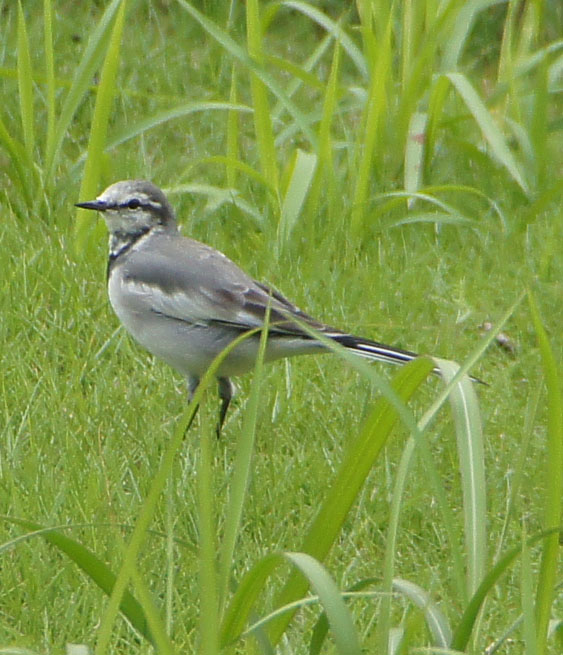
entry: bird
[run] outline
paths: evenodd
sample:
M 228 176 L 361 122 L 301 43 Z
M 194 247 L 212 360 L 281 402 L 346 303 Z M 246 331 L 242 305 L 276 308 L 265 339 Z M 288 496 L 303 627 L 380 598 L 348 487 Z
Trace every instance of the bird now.
M 360 337 L 329 326 L 304 312 L 273 288 L 255 280 L 224 254 L 210 246 L 180 234 L 174 211 L 164 192 L 148 180 L 124 180 L 111 184 L 95 200 L 76 203 L 76 207 L 101 212 L 109 231 L 109 256 L 107 266 L 107 280 L 109 299 L 114 312 L 130 335 L 148 351 L 171 366 L 186 378 L 189 398 L 193 397 L 201 379 L 217 355 L 242 334 L 255 330 L 254 334 L 235 346 L 223 360 L 216 373 L 220 403 L 216 435 L 220 435 L 234 391 L 231 378 L 253 370 L 259 349 L 259 331 L 268 319 L 268 331 L 264 360 L 269 361 L 301 354 L 329 352 L 327 346 L 312 335 L 312 330 L 364 358 L 397 364 L 404 364 L 418 357 L 416 353 Z

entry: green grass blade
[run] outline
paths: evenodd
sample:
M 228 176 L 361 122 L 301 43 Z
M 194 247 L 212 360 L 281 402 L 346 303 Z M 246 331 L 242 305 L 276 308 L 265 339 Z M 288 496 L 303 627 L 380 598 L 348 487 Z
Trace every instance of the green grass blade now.
M 361 650 L 357 633 L 351 617 L 337 586 L 324 567 L 316 559 L 305 553 L 285 553 L 285 557 L 297 567 L 318 596 L 325 612 L 335 640 L 337 651 L 343 655 L 361 655 Z
M 451 629 L 448 619 L 438 606 L 432 599 L 429 593 L 416 584 L 410 581 L 397 578 L 393 580 L 393 588 L 410 599 L 416 606 L 424 612 L 425 617 L 428 628 L 433 637 L 433 645 L 442 648 L 448 648 L 451 641 Z
M 139 572 L 136 568 L 133 568 L 131 579 L 140 604 L 142 605 L 150 632 L 151 640 L 155 647 L 155 650 L 163 655 L 175 655 L 175 649 L 168 635 L 169 631 L 165 619 L 161 616 L 160 609 L 156 605 L 152 595 L 143 576 Z
M 255 440 L 256 428 L 262 385 L 264 360 L 267 342 L 269 325 L 269 308 L 265 317 L 264 327 L 261 331 L 259 348 L 254 369 L 254 375 L 240 435 L 238 439 L 228 504 L 225 513 L 224 537 L 219 556 L 219 590 L 221 607 L 224 607 L 227 596 L 233 563 L 236 543 L 241 527 L 241 522 L 251 475 L 251 466 Z
M 555 180 L 549 187 L 539 194 L 537 198 L 526 208 L 526 216 L 525 214 L 526 223 L 531 223 L 555 201 L 556 202 L 563 193 L 563 180 Z
M 357 176 L 353 198 L 353 206 L 350 219 L 350 227 L 352 238 L 357 239 L 361 236 L 364 226 L 364 219 L 370 181 L 373 170 L 374 156 L 381 125 L 388 105 L 387 90 L 388 79 L 391 73 L 391 52 L 392 17 L 390 14 L 385 33 L 385 37 L 379 45 L 375 67 L 371 74 L 367 104 L 364 114 L 362 137 L 357 144 L 358 154 Z
M 287 0 L 280 5 L 299 11 L 309 17 L 334 37 L 354 64 L 363 78 L 367 79 L 368 75 L 368 67 L 363 54 L 343 28 L 324 13 L 311 4 L 306 3 L 295 0 Z
M 327 34 L 318 44 L 310 56 L 306 60 L 301 69 L 306 75 L 316 68 L 322 60 L 332 41 L 332 36 Z M 303 85 L 302 79 L 298 77 L 293 77 L 289 82 L 285 88 L 286 94 L 290 99 Z M 278 101 L 272 111 L 274 121 L 278 120 L 283 111 L 283 105 Z M 318 78 L 314 77 L 315 81 Z
M 224 204 L 231 204 L 252 218 L 257 227 L 263 228 L 264 224 L 264 218 L 260 210 L 242 198 L 235 189 L 226 189 L 203 184 L 183 184 L 173 188 L 168 192 L 176 193 L 180 192 L 194 194 L 200 194 L 208 197 L 208 201 L 205 211 L 210 212 L 215 211 Z
M 433 194 L 451 192 L 472 195 L 484 201 L 489 209 L 498 217 L 500 229 L 507 230 L 509 225 L 508 218 L 496 200 L 488 195 L 478 188 L 460 184 L 449 184 L 447 185 L 431 185 L 420 190 L 424 193 Z
M 17 61 L 20 110 L 24 146 L 30 160 L 33 160 L 33 156 L 35 143 L 35 131 L 33 97 L 33 75 L 27 30 L 21 2 L 22 1 L 18 1 L 18 10 Z
M 373 74 L 374 63 L 377 59 L 377 40 L 382 37 L 382 27 L 387 19 L 387 25 L 392 13 L 390 7 L 376 6 L 377 3 L 361 0 L 357 5 L 360 22 L 360 31 L 362 38 L 363 53 L 368 64 L 368 68 L 369 74 Z
M 561 525 L 561 507 L 563 491 L 563 420 L 562 389 L 558 373 L 558 368 L 532 292 L 527 295 L 540 351 L 547 390 L 547 444 L 545 480 L 546 488 L 544 505 L 545 509 L 544 524 L 546 530 Z M 536 614 L 537 648 L 538 655 L 542 655 L 546 650 L 547 635 L 555 594 L 560 546 L 558 535 L 554 534 L 544 541 L 536 597 Z
M 250 73 L 251 89 L 254 111 L 254 119 L 256 138 L 260 159 L 262 172 L 272 183 L 277 190 L 279 182 L 276 147 L 275 149 L 272 119 L 267 92 L 267 87 L 257 74 L 252 71 Z M 264 58 L 262 47 L 262 29 L 260 20 L 258 0 L 247 0 L 246 7 L 246 20 L 248 51 L 249 55 L 258 65 L 263 66 Z
M 236 111 L 229 109 L 227 116 L 226 153 L 227 159 L 232 162 L 239 161 L 239 117 Z M 236 67 L 233 63 L 231 74 L 231 80 L 229 101 L 232 106 L 236 105 L 237 101 L 237 82 Z M 231 164 L 226 164 L 226 171 L 227 185 L 231 188 L 235 188 L 237 176 L 235 167 Z
M 548 151 L 549 100 L 548 77 L 548 63 L 547 58 L 543 58 L 537 70 L 535 83 L 533 88 L 534 98 L 534 108 L 532 112 L 532 123 L 530 129 L 530 135 L 533 146 L 534 156 L 534 160 L 536 171 L 536 188 L 540 191 L 545 190 L 550 180 L 550 172 L 547 167 L 550 159 Z
M 439 212 L 412 212 L 405 218 L 393 221 L 388 225 L 391 227 L 398 227 L 404 225 L 423 223 L 432 223 L 436 225 L 451 225 L 476 226 L 475 222 L 462 215 Z
M 529 548 L 527 544 L 526 531 L 523 529 L 522 544 L 521 567 L 521 600 L 523 621 L 522 626 L 523 639 L 525 646 L 524 655 L 537 655 L 537 641 L 534 606 L 532 565 Z
M 415 33 L 414 25 L 416 21 L 415 17 L 416 13 L 412 0 L 408 0 L 402 3 L 401 11 L 401 62 L 400 83 L 403 91 L 407 88 L 411 73 L 412 65 L 413 61 L 414 45 L 416 39 L 419 35 Z
M 95 653 L 100 654 L 107 652 L 113 626 L 121 600 L 134 573 L 136 566 L 136 561 L 150 523 L 154 515 L 159 497 L 165 486 L 173 464 L 176 453 L 180 446 L 186 430 L 193 418 L 204 391 L 212 378 L 203 379 L 193 401 L 189 406 L 179 422 L 173 437 L 165 453 L 159 469 L 154 479 L 148 494 L 140 510 L 138 519 L 124 556 L 124 562 L 117 576 L 107 608 L 102 618 L 98 632 L 98 640 Z
M 323 109 L 318 131 L 319 151 L 319 160 L 315 176 L 312 183 L 308 205 L 311 215 L 315 216 L 318 211 L 321 194 L 326 195 L 329 218 L 332 219 L 332 211 L 335 204 L 334 199 L 337 192 L 337 186 L 334 177 L 333 152 L 333 143 L 331 135 L 331 129 L 336 112 L 337 104 L 338 83 L 340 70 L 340 44 L 336 41 L 334 49 L 331 67 L 323 100 Z
M 188 116 L 193 113 L 200 112 L 204 113 L 215 110 L 240 113 L 249 113 L 254 112 L 252 108 L 245 105 L 229 102 L 197 101 L 192 101 L 161 111 L 134 124 L 125 128 L 116 135 L 108 140 L 107 149 L 110 150 L 134 138 L 155 127 L 159 127 L 168 121 Z
M 425 222 L 466 224 L 471 225 L 476 225 L 476 223 L 451 204 L 445 202 L 425 191 L 415 192 L 398 191 L 379 194 L 373 198 L 377 201 L 389 198 L 389 202 L 380 204 L 382 205 L 373 211 L 373 216 L 379 216 L 398 205 L 404 204 L 395 201 L 401 199 L 406 199 L 409 207 L 417 200 L 423 201 L 442 211 L 434 211 L 428 212 L 424 211 L 412 212 L 401 218 L 390 222 L 389 225 L 396 226 L 412 223 Z
M 140 509 L 138 519 L 126 550 L 123 564 L 116 578 L 107 608 L 101 620 L 95 652 L 99 655 L 107 652 L 113 626 L 121 600 L 134 573 L 137 558 L 156 508 L 159 497 L 166 484 L 177 451 L 180 447 L 185 431 L 193 418 L 202 395 L 211 380 L 204 378 L 195 396 L 183 416 L 165 453 L 159 469 L 154 479 L 146 499 Z
M 263 57 L 264 62 L 270 66 L 276 68 L 280 71 L 287 74 L 287 76 L 293 78 L 293 80 L 299 80 L 312 89 L 318 90 L 322 90 L 323 85 L 319 78 L 305 68 L 300 66 L 289 60 L 278 56 L 264 54 Z M 275 116 L 274 111 L 271 115 Z
M 291 320 L 297 323 L 304 333 L 308 334 L 313 338 L 323 344 L 327 349 L 346 362 L 347 366 L 357 371 L 367 381 L 389 402 L 398 415 L 405 427 L 413 433 L 418 433 L 417 423 L 413 413 L 403 401 L 392 385 L 382 376 L 378 373 L 376 368 L 368 361 L 352 352 L 309 325 L 297 319 L 293 316 Z
M 448 398 L 461 373 L 466 373 L 483 354 L 523 299 L 525 294 L 521 294 L 511 307 L 507 310 L 493 330 L 481 341 L 452 380 L 447 383 L 430 408 L 425 413 L 418 424 L 420 439 L 419 445 L 416 443 L 414 437 L 410 436 L 402 455 L 392 500 L 390 523 L 387 537 L 384 567 L 384 578 L 383 589 L 390 592 L 394 568 L 395 546 L 398 530 L 400 508 L 409 467 L 416 445 L 422 446 L 422 453 L 433 484 L 440 509 L 447 529 L 453 561 L 454 573 L 461 598 L 465 598 L 467 593 L 463 579 L 461 557 L 457 543 L 457 537 L 453 530 L 453 519 L 444 497 L 443 487 L 434 469 L 433 463 L 424 438 L 424 432 Z M 381 607 L 378 628 L 380 649 L 386 649 L 389 637 L 391 608 L 389 597 L 384 597 L 381 602 Z M 458 630 L 468 639 L 472 629 L 475 616 L 469 617 L 470 612 L 465 615 L 465 627 Z M 484 595 L 472 608 L 477 613 L 484 599 Z
M 46 162 L 48 155 L 53 150 L 55 139 L 56 105 L 55 92 L 56 88 L 55 75 L 55 64 L 53 40 L 53 13 L 51 0 L 44 0 L 44 39 L 45 61 L 46 92 L 47 119 L 44 157 Z
M 406 485 L 411 464 L 417 448 L 424 459 L 424 466 L 434 490 L 434 494 L 447 531 L 452 560 L 453 576 L 461 598 L 467 597 L 462 556 L 458 544 L 458 535 L 454 528 L 455 524 L 454 515 L 448 504 L 445 489 L 434 462 L 424 431 L 429 425 L 423 418 L 419 424 L 419 429 L 408 439 L 402 454 L 396 476 L 391 502 L 389 521 L 385 544 L 385 552 L 383 564 L 383 580 L 381 586 L 384 595 L 381 600 L 377 624 L 377 642 L 380 651 L 386 652 L 392 628 L 391 622 L 393 581 L 395 577 L 395 563 L 401 511 L 404 502 Z M 446 383 L 446 390 L 451 385 Z
M 304 590 L 310 585 L 316 593 L 325 613 L 334 636 L 338 652 L 352 655 L 361 652 L 358 641 L 358 636 L 349 612 L 336 585 L 321 563 L 306 553 L 284 553 L 269 555 L 263 558 L 244 576 L 228 609 L 222 629 L 222 645 L 226 646 L 239 638 L 243 631 L 250 613 L 260 593 L 265 589 L 268 579 L 279 565 L 286 559 L 297 569 L 291 573 L 304 580 Z M 298 603 L 290 603 L 262 619 L 248 630 L 247 634 L 252 633 L 258 628 L 283 619 L 287 615 L 291 615 L 304 603 L 301 599 Z
M 68 529 L 73 526 L 45 527 L 26 519 L 18 519 L 11 517 L 1 517 L 6 521 L 22 526 L 34 531 L 29 534 L 17 538 L 17 542 L 31 538 L 40 537 L 55 546 L 66 555 L 106 594 L 110 595 L 114 587 L 116 577 L 109 567 L 88 549 L 77 541 L 62 534 L 62 530 Z M 141 604 L 126 590 L 123 595 L 120 603 L 119 609 L 141 635 L 151 642 L 152 638 L 148 627 L 145 613 Z M 0 549 L 0 553 L 12 547 L 11 543 L 6 543 Z
M 197 496 L 198 518 L 199 558 L 199 652 L 203 655 L 218 655 L 219 651 L 219 602 L 218 575 L 216 561 L 216 526 L 215 497 L 213 479 L 213 442 L 217 440 L 212 420 L 202 426 L 200 442 L 200 455 L 197 470 Z M 210 418 L 209 412 L 205 415 Z
M 379 398 L 356 440 L 350 445 L 314 520 L 307 531 L 300 550 L 323 562 L 341 530 L 342 525 L 364 482 L 366 477 L 377 459 L 398 417 L 397 411 L 385 398 Z M 404 403 L 408 400 L 428 375 L 432 367 L 428 360 L 420 359 L 402 368 L 393 379 L 392 387 Z M 282 606 L 294 601 L 306 593 L 307 583 L 295 574 L 291 574 L 276 600 L 276 606 Z M 284 632 L 291 618 L 291 613 L 272 623 L 271 632 L 272 640 L 276 643 Z
M 516 511 L 518 500 L 522 494 L 522 488 L 527 472 L 527 463 L 530 457 L 530 451 L 536 435 L 535 429 L 543 390 L 543 383 L 536 383 L 535 389 L 531 389 L 527 400 L 523 425 L 523 438 L 519 449 L 520 451 L 513 467 L 514 472 L 506 507 L 503 523 L 495 554 L 495 560 L 499 557 L 505 546 L 506 541 L 516 517 Z
M 243 173 L 250 179 L 254 180 L 264 187 L 270 193 L 275 195 L 276 191 L 267 178 L 254 168 L 248 164 L 235 157 L 231 157 L 218 155 L 208 157 L 204 157 L 200 159 L 193 160 L 192 165 L 195 167 L 200 164 L 205 165 L 210 164 L 223 164 L 228 172 L 230 170 L 239 171 Z M 235 187 L 229 187 L 233 194 L 238 194 Z M 221 187 L 214 187 L 219 191 Z
M 120 57 L 119 55 L 126 10 L 126 0 L 123 0 L 115 20 L 101 73 L 92 120 L 85 169 L 80 190 L 80 198 L 92 198 L 96 196 L 101 171 L 103 154 L 106 142 L 107 129 L 116 88 L 116 80 Z M 75 227 L 75 249 L 79 254 L 83 251 L 93 223 L 91 218 L 86 210 L 78 209 Z
M 328 621 L 324 611 L 317 620 L 313 629 L 309 646 L 309 655 L 320 655 L 323 651 L 323 647 L 328 631 Z M 359 581 L 350 586 L 347 590 L 342 593 L 344 598 L 365 597 L 372 598 L 381 594 L 379 592 L 363 592 L 366 587 L 375 585 L 380 581 L 375 578 L 367 578 Z
M 474 365 L 494 340 L 505 324 L 512 315 L 525 296 L 525 292 L 522 292 L 515 301 L 500 318 L 496 324 L 477 345 L 458 371 L 453 379 L 450 380 L 434 401 L 431 406 L 424 414 L 419 423 L 419 427 L 421 431 L 425 430 L 434 418 L 444 403 L 448 398 L 453 387 L 461 377 L 470 371 Z
M 307 153 L 298 149 L 295 155 L 287 189 L 283 199 L 281 214 L 278 230 L 278 246 L 281 251 L 287 247 L 290 241 L 291 236 L 302 210 L 310 187 L 315 174 L 318 159 L 315 154 Z
M 465 609 L 453 634 L 450 648 L 455 651 L 465 652 L 480 610 L 487 596 L 501 577 L 522 552 L 521 544 L 509 550 L 490 570 L 484 578 Z M 553 538 L 559 539 L 560 528 L 554 528 L 528 538 L 527 542 L 528 548 L 541 541 Z
M 244 630 L 249 616 L 259 596 L 264 589 L 268 579 L 282 559 L 279 554 L 271 554 L 262 558 L 247 571 L 242 578 L 225 612 L 221 626 L 221 645 L 224 647 L 238 639 Z
M 509 87 L 513 84 L 515 64 L 515 42 L 516 40 L 515 35 L 522 25 L 517 24 L 522 20 L 522 13 L 517 2 L 509 2 L 507 8 L 506 16 L 503 26 L 502 40 L 500 46 L 497 77 L 499 81 L 504 81 Z M 520 115 L 520 100 L 517 94 L 511 94 L 517 105 L 515 114 Z
M 251 58 L 230 36 L 185 0 L 178 0 L 178 2 L 203 28 L 209 34 L 233 57 L 250 70 L 265 84 L 268 89 L 283 105 L 288 113 L 295 122 L 314 150 L 316 150 L 316 138 L 310 127 L 306 117 L 290 99 L 274 78 Z
M 525 194 L 529 194 L 528 185 L 514 156 L 510 150 L 502 133 L 495 123 L 489 111 L 465 75 L 458 73 L 448 73 L 447 77 L 455 88 L 478 125 L 485 139 L 491 148 L 493 154 L 509 173 Z
M 427 115 L 428 115 L 424 153 L 424 173 L 430 172 L 430 167 L 436 148 L 436 144 L 439 132 L 450 85 L 447 79 L 443 76 L 438 76 L 429 87 L 429 97 Z
M 12 137 L 8 129 L 0 117 L 0 142 L 8 153 L 14 168 L 20 181 L 20 187 L 24 196 L 27 206 L 32 206 L 34 199 L 34 193 L 32 188 L 29 183 L 29 172 L 34 170 L 33 164 L 23 144 Z
M 116 134 L 108 139 L 105 148 L 106 151 L 110 151 L 129 140 L 141 135 L 153 128 L 161 126 L 171 120 L 185 117 L 196 112 L 205 112 L 217 110 L 225 110 L 229 112 L 253 112 L 252 108 L 245 105 L 222 102 L 195 101 L 193 102 L 183 103 L 177 106 L 164 110 L 125 127 Z M 69 177 L 73 177 L 86 158 L 88 152 L 84 152 L 76 161 L 70 171 Z
M 106 44 L 114 17 L 123 0 L 112 0 L 105 10 L 100 20 L 91 33 L 87 46 L 75 72 L 71 86 L 65 98 L 55 130 L 55 136 L 51 148 L 47 153 L 45 165 L 45 174 L 48 181 L 54 173 L 59 151 L 77 109 L 89 90 L 95 73 L 99 67 L 103 57 Z
M 477 15 L 489 7 L 504 1 L 505 0 L 468 0 L 470 1 L 460 3 L 460 9 L 457 13 L 453 29 L 449 32 L 447 41 L 444 48 L 444 52 L 442 60 L 442 70 L 446 71 L 455 70 L 459 67 L 459 60 L 464 47 L 471 33 Z
M 473 383 L 466 376 L 454 388 L 449 397 L 455 425 L 462 486 L 467 568 L 467 586 L 469 594 L 473 595 L 484 576 L 487 558 L 486 505 L 486 482 L 483 437 L 478 401 Z M 456 364 L 437 359 L 436 361 L 446 382 L 452 380 L 460 366 Z
M 104 655 L 108 650 L 113 625 L 115 621 L 121 600 L 136 569 L 136 562 L 143 544 L 150 524 L 156 511 L 159 498 L 166 486 L 168 478 L 171 474 L 176 456 L 182 445 L 186 431 L 191 424 L 204 393 L 215 378 L 218 368 L 223 360 L 236 346 L 257 331 L 252 331 L 242 335 L 236 339 L 221 353 L 214 360 L 200 382 L 192 400 L 181 417 L 164 453 L 147 495 L 138 513 L 138 517 L 128 545 L 125 551 L 123 564 L 117 576 L 107 608 L 101 619 L 95 653 L 99 655 Z

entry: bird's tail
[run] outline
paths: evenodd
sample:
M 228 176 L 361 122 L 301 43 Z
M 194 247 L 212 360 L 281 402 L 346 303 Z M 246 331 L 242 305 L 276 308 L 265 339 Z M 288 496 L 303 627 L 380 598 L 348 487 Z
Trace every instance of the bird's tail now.
M 358 355 L 374 361 L 378 361 L 395 364 L 405 364 L 419 357 L 417 353 L 399 348 L 386 345 L 382 343 L 347 334 L 336 332 L 329 333 L 325 331 L 326 336 Z M 476 377 L 470 375 L 469 378 L 473 382 L 488 386 L 486 382 Z M 438 375 L 442 375 L 438 367 L 434 367 L 433 372 Z
M 419 356 L 417 353 L 399 348 L 393 347 L 374 341 L 347 334 L 338 333 L 326 334 L 326 335 L 341 345 L 359 355 L 372 360 L 396 364 L 404 364 L 413 360 Z

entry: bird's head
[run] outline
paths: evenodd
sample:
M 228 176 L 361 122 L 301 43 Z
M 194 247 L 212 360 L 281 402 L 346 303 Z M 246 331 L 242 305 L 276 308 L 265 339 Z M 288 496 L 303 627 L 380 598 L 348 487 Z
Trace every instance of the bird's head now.
M 85 209 L 101 211 L 111 234 L 132 235 L 147 231 L 155 228 L 165 231 L 176 231 L 176 222 L 173 209 L 162 191 L 149 181 L 141 180 L 125 180 L 113 184 L 107 188 L 93 201 L 77 203 L 77 207 Z

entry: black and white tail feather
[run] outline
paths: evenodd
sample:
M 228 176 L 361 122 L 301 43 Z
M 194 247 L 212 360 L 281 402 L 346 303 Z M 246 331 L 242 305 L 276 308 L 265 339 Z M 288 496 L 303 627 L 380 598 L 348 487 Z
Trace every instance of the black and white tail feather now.
M 395 364 L 405 364 L 419 357 L 416 353 L 398 348 L 388 346 L 382 343 L 354 336 L 350 334 L 334 333 L 327 333 L 324 335 L 358 355 L 373 361 L 377 361 Z

